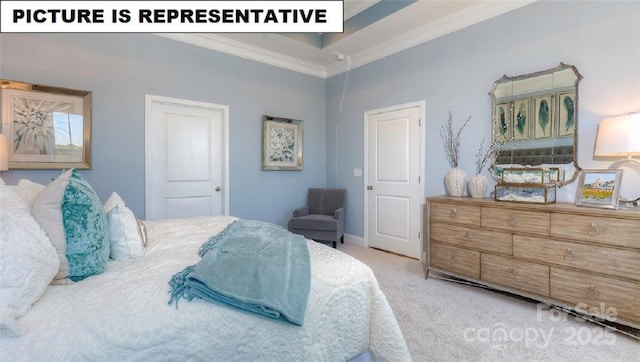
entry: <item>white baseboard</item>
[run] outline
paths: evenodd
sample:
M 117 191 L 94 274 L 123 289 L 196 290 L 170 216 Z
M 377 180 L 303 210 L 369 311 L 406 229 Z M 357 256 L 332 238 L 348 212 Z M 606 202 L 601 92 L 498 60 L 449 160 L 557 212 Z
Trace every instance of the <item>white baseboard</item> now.
M 344 233 L 344 239 L 345 243 L 350 243 L 355 244 L 359 246 L 366 247 L 368 246 L 365 241 L 366 240 L 362 237 Z

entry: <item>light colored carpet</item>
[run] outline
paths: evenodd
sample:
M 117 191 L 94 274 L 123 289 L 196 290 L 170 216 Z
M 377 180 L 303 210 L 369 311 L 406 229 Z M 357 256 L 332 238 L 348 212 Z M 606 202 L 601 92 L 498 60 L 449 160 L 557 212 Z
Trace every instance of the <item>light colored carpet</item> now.
M 338 244 L 338 249 L 362 261 L 371 267 L 396 316 L 414 361 L 451 361 L 455 360 L 474 361 L 640 361 L 640 340 L 614 332 L 561 311 L 508 295 L 477 287 L 431 278 L 425 280 L 420 261 L 349 243 Z

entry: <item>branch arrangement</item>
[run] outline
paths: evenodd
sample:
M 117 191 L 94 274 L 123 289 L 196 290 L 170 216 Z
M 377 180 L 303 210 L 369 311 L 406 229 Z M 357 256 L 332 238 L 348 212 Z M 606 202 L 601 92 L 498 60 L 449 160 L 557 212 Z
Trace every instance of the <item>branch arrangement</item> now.
M 443 142 L 444 149 L 446 157 L 448 161 L 452 168 L 457 168 L 460 155 L 460 136 L 463 129 L 464 129 L 471 119 L 471 116 L 467 119 L 460 129 L 456 133 L 454 138 L 452 115 L 450 110 L 449 112 L 449 117 L 447 123 L 442 125 L 440 129 L 440 135 Z
M 499 135 L 494 138 L 486 152 L 483 152 L 484 144 L 484 137 L 482 140 L 478 151 L 476 154 L 476 174 L 480 174 L 488 162 L 491 161 L 491 164 L 495 164 L 496 159 L 499 151 L 504 144 L 507 143 L 507 139 L 503 135 Z

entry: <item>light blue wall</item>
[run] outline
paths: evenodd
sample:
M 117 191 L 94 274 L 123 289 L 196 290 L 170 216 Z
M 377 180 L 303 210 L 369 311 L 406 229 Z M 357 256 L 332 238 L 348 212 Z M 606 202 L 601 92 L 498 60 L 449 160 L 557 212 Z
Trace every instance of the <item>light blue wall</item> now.
M 425 155 L 425 194 L 429 195 L 444 194 L 443 177 L 448 169 L 438 132 L 450 109 L 458 125 L 471 114 L 472 121 L 462 136 L 462 154 L 460 165 L 470 175 L 475 169 L 474 156 L 482 138 L 490 136 L 490 100 L 488 93 L 493 82 L 504 74 L 515 75 L 553 67 L 561 61 L 576 66 L 584 77 L 580 87 L 579 163 L 584 168 L 606 168 L 611 161 L 595 161 L 592 156 L 597 124 L 601 118 L 640 110 L 640 2 L 595 2 L 541 1 L 334 77 L 327 81 L 148 34 L 0 34 L 0 77 L 4 78 L 93 91 L 93 170 L 82 172 L 103 199 L 116 190 L 138 215 L 144 216 L 144 95 L 148 94 L 230 105 L 230 171 L 231 193 L 230 213 L 240 217 L 270 221 L 284 225 L 292 210 L 303 203 L 306 187 L 347 187 L 347 233 L 362 237 L 364 213 L 363 177 L 353 177 L 353 168 L 364 168 L 364 111 L 421 100 L 426 100 Z M 305 120 L 304 172 L 260 171 L 261 114 L 269 114 Z M 57 171 L 7 171 L 1 176 L 10 184 L 27 177 L 44 183 L 57 175 Z M 640 183 L 631 172 L 624 172 L 623 193 L 630 197 L 640 196 Z M 575 184 L 560 189 L 560 200 L 574 202 Z
M 325 183 L 326 158 L 325 145 L 325 80 L 270 66 L 149 34 L 1 34 L 0 39 L 0 78 L 93 91 L 92 170 L 81 172 L 104 201 L 112 191 L 118 192 L 137 215 L 144 217 L 144 128 L 145 94 L 163 96 L 228 105 L 230 109 L 230 213 L 239 217 L 264 220 L 285 225 L 293 209 L 303 205 L 308 187 L 323 187 Z M 261 171 L 262 114 L 286 117 L 304 120 L 304 171 Z M 8 171 L 1 174 L 7 183 L 16 183 L 21 177 L 44 183 L 58 175 L 59 171 Z
M 438 130 L 452 111 L 457 127 L 470 115 L 472 120 L 462 135 L 460 166 L 470 175 L 475 172 L 475 155 L 483 137 L 490 138 L 491 116 L 489 91 L 494 81 L 504 74 L 515 75 L 551 68 L 562 62 L 576 66 L 585 79 L 580 83 L 579 118 L 579 163 L 582 168 L 606 168 L 612 161 L 595 161 L 592 156 L 598 122 L 605 117 L 640 111 L 640 2 L 627 2 L 541 1 L 418 46 L 331 78 L 327 83 L 327 185 L 348 188 L 347 233 L 359 236 L 364 235 L 364 177 L 353 177 L 353 168 L 364 168 L 364 112 L 371 110 L 421 100 L 426 100 L 425 155 L 425 192 L 426 196 L 444 194 L 443 177 L 450 167 L 446 160 Z M 631 169 L 623 175 L 623 193 L 630 197 L 640 197 L 640 183 Z M 575 183 L 558 190 L 560 201 L 575 202 Z

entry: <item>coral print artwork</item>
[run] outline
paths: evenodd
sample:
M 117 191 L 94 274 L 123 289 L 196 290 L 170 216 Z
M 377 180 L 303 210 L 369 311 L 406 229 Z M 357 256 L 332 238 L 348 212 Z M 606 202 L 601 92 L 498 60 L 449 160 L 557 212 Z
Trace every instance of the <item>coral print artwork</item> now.
M 302 132 L 303 122 L 298 120 L 267 116 L 263 116 L 263 170 L 302 170 Z
M 90 162 L 91 126 L 91 113 L 92 93 L 88 91 L 78 90 L 7 80 L 0 80 L 3 85 L 0 89 L 0 104 L 2 111 L 2 123 L 1 132 L 8 138 L 9 169 L 66 169 L 70 168 L 85 169 L 91 168 Z
M 13 141 L 13 153 L 18 154 L 33 154 L 50 155 L 55 152 L 56 142 L 56 128 L 54 122 L 54 114 L 66 114 L 73 113 L 74 104 L 69 103 L 29 98 L 30 97 L 12 97 L 13 112 L 12 117 Z

